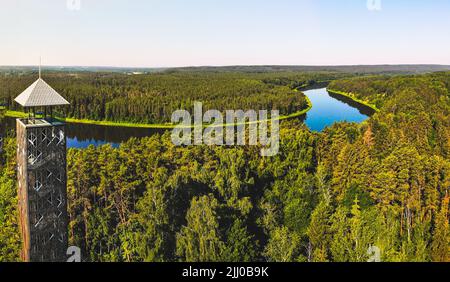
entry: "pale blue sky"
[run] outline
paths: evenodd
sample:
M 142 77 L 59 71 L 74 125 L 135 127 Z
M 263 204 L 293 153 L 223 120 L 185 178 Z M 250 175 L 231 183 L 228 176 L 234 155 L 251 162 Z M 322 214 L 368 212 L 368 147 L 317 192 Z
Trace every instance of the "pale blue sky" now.
M 0 65 L 35 65 L 42 54 L 44 65 L 89 66 L 167 67 L 205 65 L 259 65 L 266 64 L 289 65 L 388 64 L 450 64 L 450 0 L 381 0 L 382 11 L 370 11 L 365 0 L 81 0 L 81 10 L 73 11 L 67 8 L 67 0 L 0 0 Z

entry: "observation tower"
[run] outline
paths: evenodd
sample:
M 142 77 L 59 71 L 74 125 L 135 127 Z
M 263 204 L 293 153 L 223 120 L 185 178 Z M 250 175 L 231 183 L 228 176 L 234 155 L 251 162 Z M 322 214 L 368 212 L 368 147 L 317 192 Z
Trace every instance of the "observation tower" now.
M 65 124 L 53 118 L 53 107 L 69 105 L 67 101 L 41 78 L 41 69 L 39 66 L 39 78 L 14 100 L 28 112 L 28 117 L 16 119 L 17 135 L 17 165 L 20 227 L 23 243 L 22 260 L 32 262 L 60 262 L 65 261 L 68 242 L 67 184 L 66 161 L 66 147 Z M 43 111 L 37 115 L 37 110 Z

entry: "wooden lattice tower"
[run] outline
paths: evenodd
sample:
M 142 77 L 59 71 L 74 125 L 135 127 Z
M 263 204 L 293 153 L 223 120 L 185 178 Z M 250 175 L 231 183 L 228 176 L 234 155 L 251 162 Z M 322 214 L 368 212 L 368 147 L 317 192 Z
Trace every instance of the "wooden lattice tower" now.
M 52 118 L 52 106 L 68 105 L 69 103 L 45 82 L 39 76 L 38 80 L 17 97 L 15 101 L 34 114 L 29 114 L 29 118 L 17 119 L 17 143 L 18 185 L 20 226 L 23 242 L 22 257 L 24 261 L 38 262 L 65 261 L 68 244 L 68 222 L 67 205 L 66 140 L 64 123 Z M 38 118 L 35 113 L 37 109 L 43 109 L 44 113 Z M 50 111 L 50 116 L 46 115 Z

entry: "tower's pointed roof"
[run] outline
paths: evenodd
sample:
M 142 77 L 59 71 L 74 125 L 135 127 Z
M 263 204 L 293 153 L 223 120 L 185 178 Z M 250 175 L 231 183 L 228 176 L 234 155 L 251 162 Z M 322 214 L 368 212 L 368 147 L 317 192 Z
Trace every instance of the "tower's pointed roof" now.
M 59 94 L 41 78 L 39 78 L 30 86 L 17 97 L 16 97 L 15 101 L 24 107 L 29 107 L 52 106 L 69 105 L 70 103 L 66 100 Z

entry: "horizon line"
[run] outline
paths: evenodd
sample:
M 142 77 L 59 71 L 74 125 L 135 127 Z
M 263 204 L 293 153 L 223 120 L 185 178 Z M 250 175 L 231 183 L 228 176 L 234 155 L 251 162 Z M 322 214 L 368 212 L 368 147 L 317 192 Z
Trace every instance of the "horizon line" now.
M 348 67 L 357 66 L 361 67 L 394 66 L 437 66 L 450 67 L 450 64 L 422 63 L 403 63 L 399 64 L 391 63 L 384 63 L 382 64 L 329 64 L 331 65 L 323 64 L 320 65 L 312 64 L 303 65 L 299 64 L 241 64 L 219 65 L 196 65 L 174 66 L 124 66 L 102 65 L 42 65 L 42 68 L 46 67 L 49 68 L 102 68 L 125 69 L 168 69 L 191 68 L 215 68 L 238 67 Z M 16 64 L 18 65 L 0 65 L 1 68 L 10 67 L 20 67 L 39 68 L 39 64 L 35 65 L 25 64 L 27 65 Z

